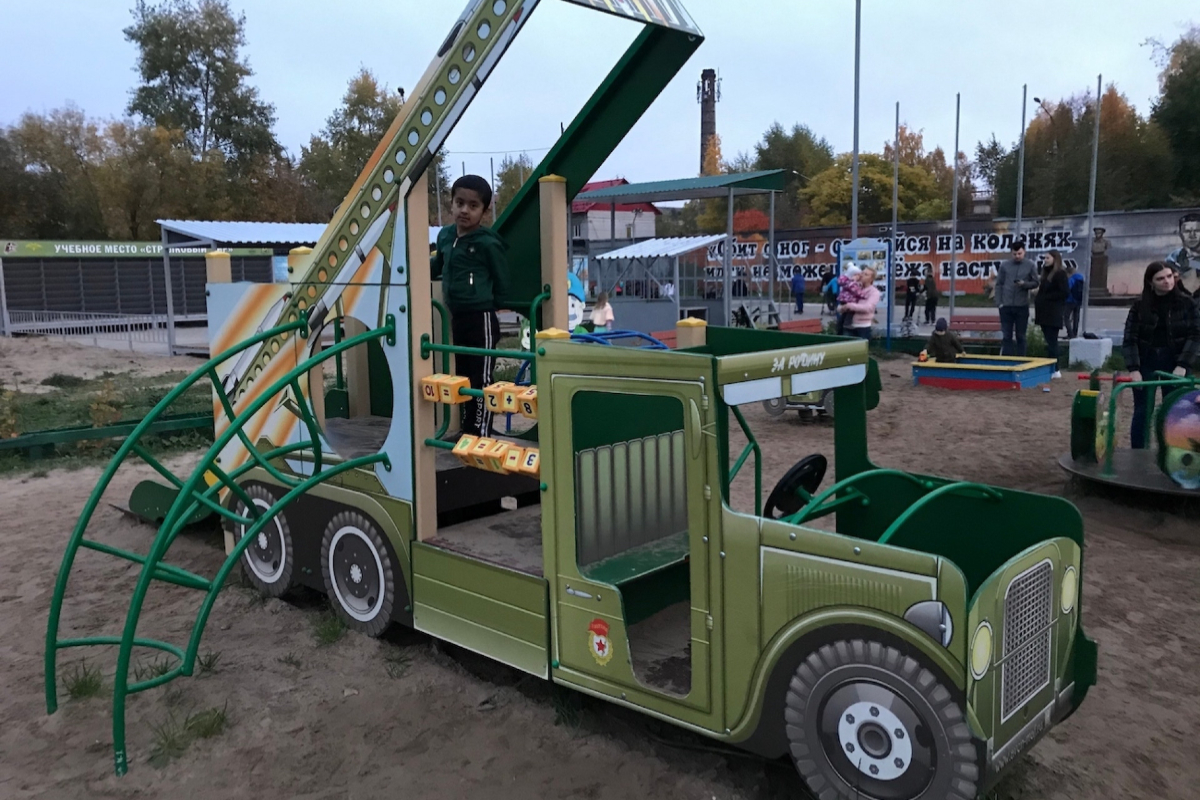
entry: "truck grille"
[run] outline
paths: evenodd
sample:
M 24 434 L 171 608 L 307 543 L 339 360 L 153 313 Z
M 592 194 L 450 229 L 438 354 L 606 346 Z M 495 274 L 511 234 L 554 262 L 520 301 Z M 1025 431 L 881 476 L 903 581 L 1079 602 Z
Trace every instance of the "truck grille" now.
M 1016 577 L 1008 587 L 1005 598 L 1001 708 L 1002 723 L 1010 717 L 1050 682 L 1051 666 L 1051 632 L 1053 593 L 1053 565 L 1048 559 L 1036 565 Z

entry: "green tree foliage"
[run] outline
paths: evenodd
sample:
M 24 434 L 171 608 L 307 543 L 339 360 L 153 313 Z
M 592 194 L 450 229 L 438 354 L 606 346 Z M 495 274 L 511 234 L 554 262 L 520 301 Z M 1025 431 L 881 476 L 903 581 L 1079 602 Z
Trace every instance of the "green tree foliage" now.
M 901 169 L 900 219 L 937 219 L 942 217 L 928 215 L 938 213 L 944 207 L 948 216 L 953 195 L 954 179 L 954 166 L 949 164 L 941 147 L 927 153 L 925 149 L 922 131 L 915 131 L 901 124 L 896 142 L 888 142 L 884 144 L 883 157 L 889 162 L 893 161 L 895 150 L 899 150 Z M 906 182 L 904 165 L 927 173 L 932 177 L 937 187 L 937 196 L 919 200 L 916 205 L 909 206 L 903 195 Z M 959 215 L 969 214 L 974 186 L 972 180 L 974 169 L 964 153 L 958 153 Z
M 837 158 L 832 166 L 818 174 L 800 193 L 800 200 L 811 208 L 810 225 L 842 225 L 850 223 L 852 199 L 852 155 L 844 154 Z M 933 173 L 927 168 L 902 161 L 899 170 L 899 219 L 906 221 L 945 219 L 950 213 L 950 196 L 939 185 Z M 891 222 L 892 211 L 893 163 L 877 153 L 860 154 L 859 223 L 870 224 Z
M 390 91 L 386 85 L 381 85 L 370 71 L 364 68 L 349 81 L 340 106 L 327 118 L 325 128 L 302 149 L 298 170 L 314 192 L 314 201 L 322 219 L 331 217 L 359 176 L 403 105 L 398 94 Z
M 1200 204 L 1200 26 L 1193 27 L 1169 48 L 1161 48 L 1160 62 L 1163 68 L 1160 78 L 1161 94 L 1152 111 L 1152 119 L 1161 130 L 1172 152 L 1172 198 L 1181 205 Z
M 274 106 L 259 99 L 257 90 L 246 82 L 253 74 L 240 52 L 245 43 L 244 16 L 234 16 L 225 0 L 168 0 L 160 5 L 151 5 L 140 0 L 133 10 L 134 23 L 123 31 L 127 40 L 137 45 L 139 52 L 137 68 L 141 83 L 133 92 L 128 113 L 168 130 L 181 130 L 193 155 L 202 155 L 213 149 L 221 150 L 236 174 L 251 169 L 251 162 L 258 156 L 279 154 L 281 149 L 273 132 Z
M 506 154 L 499 164 L 496 174 L 496 184 L 493 188 L 497 215 L 501 214 L 515 197 L 524 182 L 532 173 L 534 166 L 532 159 L 525 153 L 520 153 L 515 158 L 511 155 Z M 490 216 L 485 218 L 485 222 L 490 222 Z
M 42 235 L 87 238 L 103 237 L 106 233 L 101 204 L 95 181 L 95 170 L 103 150 L 103 144 L 97 123 L 88 119 L 78 107 L 68 106 L 45 115 L 26 114 L 9 133 L 24 171 L 34 177 L 32 183 L 43 195 L 35 201 L 41 219 L 35 226 Z
M 1023 216 L 1082 214 L 1087 211 L 1096 105 L 1084 96 L 1076 96 L 1039 110 L 1026 131 L 1025 178 L 1023 205 Z M 1141 117 L 1111 84 L 1105 92 L 1101 110 L 1096 206 L 1099 211 L 1161 207 L 1169 202 L 1171 185 L 1171 147 L 1160 126 Z M 998 213 L 1005 216 L 1015 215 L 1019 154 L 1015 146 L 994 161 Z
M 833 147 L 823 137 L 819 137 L 806 125 L 794 124 L 789 132 L 777 122 L 769 127 L 755 148 L 754 168 L 760 170 L 783 169 L 788 171 L 786 190 L 777 199 L 776 217 L 778 225 L 784 228 L 802 225 L 806 209 L 798 201 L 801 190 L 807 186 L 813 177 L 832 166 L 834 159 Z

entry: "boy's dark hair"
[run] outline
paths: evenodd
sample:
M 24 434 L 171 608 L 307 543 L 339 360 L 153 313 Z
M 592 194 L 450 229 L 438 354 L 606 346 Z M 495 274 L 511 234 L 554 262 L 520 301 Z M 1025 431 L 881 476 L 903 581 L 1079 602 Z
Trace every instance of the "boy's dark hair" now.
M 1022 249 L 1026 249 L 1026 243 L 1024 237 L 1020 238 L 1017 238 L 1012 241 L 1011 248 L 1011 252 L 1015 252 Z
M 465 189 L 473 191 L 477 193 L 483 203 L 485 210 L 491 206 L 493 194 L 492 189 L 486 179 L 477 175 L 469 174 L 461 177 L 454 182 L 452 186 L 451 197 L 453 198 L 456 192 L 460 189 Z

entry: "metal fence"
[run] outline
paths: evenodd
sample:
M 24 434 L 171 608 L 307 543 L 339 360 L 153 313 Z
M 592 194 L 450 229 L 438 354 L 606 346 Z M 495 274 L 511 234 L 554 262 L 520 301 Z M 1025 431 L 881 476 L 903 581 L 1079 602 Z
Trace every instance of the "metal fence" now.
M 9 335 L 36 335 L 60 337 L 99 346 L 127 346 L 129 350 L 166 350 L 168 343 L 167 319 L 165 315 L 129 315 L 60 311 L 8 310 Z

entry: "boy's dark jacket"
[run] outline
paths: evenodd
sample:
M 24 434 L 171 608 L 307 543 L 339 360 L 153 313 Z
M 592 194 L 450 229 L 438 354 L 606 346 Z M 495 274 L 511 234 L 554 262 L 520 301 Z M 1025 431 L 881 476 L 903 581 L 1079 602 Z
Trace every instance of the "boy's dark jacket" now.
M 482 226 L 460 237 L 455 224 L 451 224 L 441 229 L 437 237 L 435 254 L 431 257 L 431 278 L 442 280 L 444 300 L 452 313 L 495 310 L 499 299 L 507 296 L 509 285 L 506 245 L 500 237 L 490 229 Z

